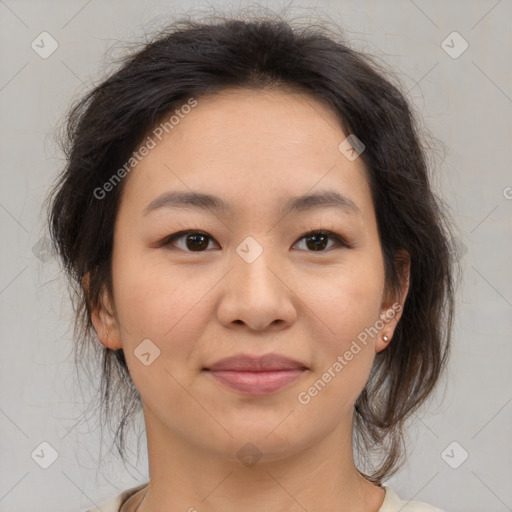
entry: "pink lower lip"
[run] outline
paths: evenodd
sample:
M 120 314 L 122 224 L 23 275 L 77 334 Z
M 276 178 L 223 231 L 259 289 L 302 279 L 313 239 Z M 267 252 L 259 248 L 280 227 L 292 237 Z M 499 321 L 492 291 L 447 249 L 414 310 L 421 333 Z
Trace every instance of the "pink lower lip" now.
M 263 395 L 270 394 L 279 390 L 297 380 L 305 370 L 303 369 L 292 369 L 288 370 L 268 371 L 260 372 L 238 371 L 208 371 L 213 377 L 226 386 L 250 395 Z

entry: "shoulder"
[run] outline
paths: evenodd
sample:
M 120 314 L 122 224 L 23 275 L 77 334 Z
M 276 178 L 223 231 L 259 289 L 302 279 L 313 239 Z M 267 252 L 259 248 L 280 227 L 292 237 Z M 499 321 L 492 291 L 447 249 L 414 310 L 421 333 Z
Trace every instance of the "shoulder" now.
M 98 504 L 94 507 L 87 510 L 83 512 L 118 512 L 121 506 L 130 496 L 134 494 L 140 490 L 148 484 L 148 482 L 140 484 L 135 487 L 130 488 L 123 491 L 117 495 L 106 500 Z
M 442 510 L 431 505 L 425 503 L 414 501 L 403 501 L 389 486 L 383 486 L 386 492 L 385 498 L 378 512 L 443 512 Z
M 440 509 L 435 507 L 421 502 L 413 501 L 407 501 L 401 500 L 397 494 L 388 486 L 383 486 L 386 492 L 384 500 L 378 512 L 444 512 Z M 83 512 L 118 512 L 120 507 L 129 497 L 137 492 L 147 485 L 147 482 L 134 487 L 130 488 L 123 491 L 119 494 L 101 503 L 96 507 L 89 509 Z

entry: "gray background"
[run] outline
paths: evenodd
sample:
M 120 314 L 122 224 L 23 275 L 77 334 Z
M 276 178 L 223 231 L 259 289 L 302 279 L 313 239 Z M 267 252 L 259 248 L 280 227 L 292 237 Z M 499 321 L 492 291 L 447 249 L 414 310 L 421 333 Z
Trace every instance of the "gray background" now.
M 511 36 L 512 2 L 508 0 L 454 1 L 388 0 L 294 3 L 287 10 L 305 20 L 319 13 L 344 27 L 348 39 L 356 48 L 367 49 L 395 68 L 426 127 L 447 146 L 445 153 L 438 153 L 436 186 L 446 201 L 456 222 L 464 279 L 458 292 L 453 354 L 446 377 L 431 405 L 415 417 L 409 433 L 410 459 L 402 471 L 388 482 L 403 498 L 425 501 L 454 512 L 497 512 L 512 510 L 512 446 L 510 440 L 512 414 L 511 329 L 511 241 L 512 177 L 510 173 L 512 112 Z M 1 168 L 0 225 L 2 241 L 2 261 L 0 273 L 1 342 L 0 375 L 0 511 L 80 511 L 148 478 L 144 436 L 131 438 L 143 448 L 139 461 L 133 456 L 128 471 L 108 451 L 110 436 L 104 431 L 105 444 L 100 448 L 101 429 L 93 412 L 85 421 L 74 426 L 91 394 L 89 383 L 75 375 L 72 354 L 71 310 L 65 284 L 56 261 L 46 249 L 40 208 L 49 186 L 64 161 L 52 138 L 69 104 L 110 66 L 106 49 L 123 41 L 143 40 L 143 27 L 152 31 L 181 12 L 234 9 L 247 3 L 204 2 L 122 1 L 0 1 L 0 120 Z M 60 46 L 44 60 L 30 46 L 42 31 L 48 31 Z M 455 30 L 470 44 L 458 58 L 450 57 L 440 43 Z M 31 456 L 45 440 L 59 455 L 48 469 L 41 468 Z M 461 49 L 461 40 L 447 39 L 453 53 Z M 275 1 L 262 4 L 278 11 L 286 4 Z

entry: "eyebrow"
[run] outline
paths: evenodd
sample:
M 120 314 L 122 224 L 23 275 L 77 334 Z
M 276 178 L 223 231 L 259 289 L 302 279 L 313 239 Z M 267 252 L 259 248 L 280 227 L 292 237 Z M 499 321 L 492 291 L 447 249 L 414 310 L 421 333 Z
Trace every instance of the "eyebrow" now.
M 197 192 L 170 191 L 159 195 L 146 206 L 143 211 L 143 215 L 145 216 L 154 211 L 163 208 L 171 209 L 186 208 L 193 208 L 226 212 L 232 212 L 232 207 L 218 196 Z M 311 194 L 288 198 L 281 207 L 281 213 L 292 212 L 303 212 L 321 208 L 334 208 L 349 213 L 358 213 L 360 210 L 352 200 L 346 196 L 338 192 L 331 190 L 326 190 Z

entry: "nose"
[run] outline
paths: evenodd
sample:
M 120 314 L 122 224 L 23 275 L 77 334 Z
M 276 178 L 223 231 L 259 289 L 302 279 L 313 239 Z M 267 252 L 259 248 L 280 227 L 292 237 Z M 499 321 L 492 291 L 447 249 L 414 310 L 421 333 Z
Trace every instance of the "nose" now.
M 267 329 L 280 330 L 288 327 L 293 324 L 297 317 L 296 296 L 288 283 L 284 270 L 284 264 L 271 257 L 270 251 L 264 250 L 256 259 L 250 263 L 246 261 L 236 253 L 233 255 L 232 268 L 222 281 L 222 293 L 217 311 L 218 320 L 227 328 L 244 325 L 255 331 L 261 331 Z

